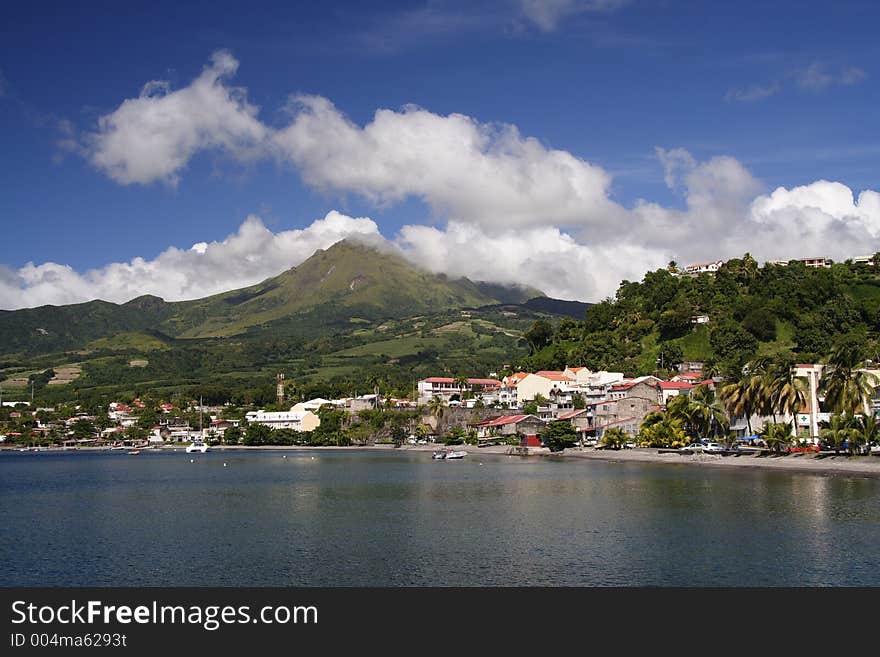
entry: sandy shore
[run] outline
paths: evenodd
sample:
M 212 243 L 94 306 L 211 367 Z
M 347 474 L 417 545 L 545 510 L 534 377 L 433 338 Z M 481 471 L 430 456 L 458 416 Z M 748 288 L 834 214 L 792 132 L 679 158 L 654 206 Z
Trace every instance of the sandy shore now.
M 760 455 L 748 453 L 737 455 L 693 454 L 663 452 L 653 448 L 641 448 L 618 450 L 604 450 L 592 448 L 573 448 L 554 454 L 545 448 L 529 448 L 529 458 L 559 458 L 567 460 L 596 460 L 621 463 L 634 462 L 669 464 L 680 466 L 731 468 L 755 468 L 813 473 L 823 475 L 838 475 L 880 477 L 880 456 L 855 456 L 820 454 Z M 430 452 L 445 448 L 441 445 L 405 445 L 398 448 L 386 444 L 356 447 L 263 446 L 214 446 L 210 451 L 286 450 L 353 451 Z M 466 450 L 470 456 L 483 454 L 506 455 L 510 448 L 503 445 L 480 447 L 465 445 L 454 448 Z M 174 447 L 152 448 L 158 451 L 184 451 L 185 445 Z M 76 451 L 107 451 L 107 448 L 81 448 Z M 46 451 L 64 451 L 57 448 Z
M 612 462 L 635 462 L 667 464 L 682 466 L 733 468 L 754 468 L 806 472 L 827 475 L 873 476 L 880 477 L 880 456 L 818 455 L 814 454 L 760 455 L 745 453 L 738 455 L 692 454 L 663 452 L 654 448 L 641 448 L 618 450 L 609 450 L 590 448 L 579 448 L 567 449 L 561 454 L 552 454 L 547 448 L 529 448 L 530 456 L 551 458 L 597 460 Z M 505 446 L 491 446 L 478 448 L 471 446 L 463 446 L 472 455 L 487 454 L 507 454 L 509 448 Z M 406 446 L 397 451 L 434 451 L 438 446 Z

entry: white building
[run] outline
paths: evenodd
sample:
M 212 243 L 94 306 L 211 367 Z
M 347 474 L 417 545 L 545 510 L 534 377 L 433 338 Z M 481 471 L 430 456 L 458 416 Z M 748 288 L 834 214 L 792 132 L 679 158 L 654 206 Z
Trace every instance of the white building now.
M 454 394 L 461 395 L 466 392 L 470 392 L 476 396 L 482 396 L 485 402 L 494 401 L 494 396 L 500 389 L 502 382 L 496 379 L 474 378 L 467 378 L 467 386 L 461 386 L 453 377 L 430 377 L 418 382 L 418 403 L 426 403 L 433 397 L 440 397 L 448 402 Z
M 261 424 L 276 429 L 290 429 L 301 432 L 311 432 L 320 425 L 320 418 L 316 414 L 309 411 L 296 411 L 292 409 L 289 411 L 277 412 L 268 412 L 261 410 L 248 412 L 245 417 L 250 424 Z
M 685 274 L 692 275 L 698 275 L 702 273 L 716 273 L 725 262 L 721 260 L 715 261 L 701 263 L 697 263 L 686 266 L 684 269 Z

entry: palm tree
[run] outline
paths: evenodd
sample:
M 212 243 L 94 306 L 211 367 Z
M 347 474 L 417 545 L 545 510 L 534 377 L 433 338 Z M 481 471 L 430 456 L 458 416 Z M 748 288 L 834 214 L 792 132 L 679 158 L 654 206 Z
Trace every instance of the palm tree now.
M 604 447 L 615 449 L 620 449 L 624 447 L 629 440 L 629 436 L 624 431 L 617 427 L 613 427 L 605 431 L 600 442 Z
M 864 440 L 864 444 L 870 446 L 876 443 L 880 442 L 880 423 L 873 414 L 862 414 L 857 419 L 857 427 Z
M 715 392 L 707 385 L 703 385 L 696 388 L 689 396 L 690 414 L 700 428 L 701 436 L 706 436 L 710 433 L 717 438 L 721 434 L 727 435 L 730 425 L 730 421 L 723 406 L 716 398 Z
M 789 423 L 766 423 L 762 430 L 761 435 L 769 448 L 774 451 L 781 452 L 791 445 L 792 441 L 791 428 Z
M 755 377 L 746 377 L 738 381 L 726 385 L 719 390 L 719 399 L 731 417 L 745 417 L 750 435 L 752 435 L 751 416 L 757 412 L 760 401 L 760 388 L 751 380 Z
M 825 401 L 832 412 L 853 415 L 869 412 L 870 400 L 878 383 L 878 377 L 873 373 L 860 368 L 863 363 L 863 346 L 857 340 L 844 340 L 834 346 L 828 359 L 820 381 L 820 388 L 825 394 Z
M 790 415 L 792 419 L 792 428 L 796 436 L 796 415 L 808 404 L 809 391 L 807 382 L 801 377 L 795 375 L 796 371 L 791 363 L 786 360 L 778 362 L 767 372 L 765 384 L 769 397 L 770 403 L 773 409 L 783 415 Z
M 834 446 L 835 453 L 839 453 L 840 449 L 849 442 L 853 432 L 851 419 L 839 414 L 832 416 L 828 426 L 820 431 L 820 436 L 823 442 Z
M 444 413 L 445 403 L 442 397 L 438 396 L 432 396 L 428 402 L 427 405 L 429 413 L 435 418 L 437 432 L 440 433 L 440 420 Z
M 460 390 L 460 399 L 464 400 L 466 398 L 465 396 L 468 389 L 469 382 L 468 381 L 468 377 L 464 375 L 459 375 L 454 378 L 453 385 Z
M 368 382 L 375 396 L 374 399 L 374 408 L 378 408 L 379 404 L 379 394 L 380 388 L 383 383 L 382 379 L 378 375 L 374 374 L 370 376 L 370 377 Z

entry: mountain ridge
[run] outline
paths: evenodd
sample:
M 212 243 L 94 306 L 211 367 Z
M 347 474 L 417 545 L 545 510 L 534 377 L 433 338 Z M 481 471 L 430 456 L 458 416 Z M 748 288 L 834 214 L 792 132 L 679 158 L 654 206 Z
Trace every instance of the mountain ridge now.
M 125 332 L 155 331 L 177 340 L 225 338 L 271 332 L 308 337 L 318 333 L 321 326 L 329 328 L 349 326 L 352 318 L 372 322 L 464 308 L 474 308 L 549 298 L 538 289 L 481 282 L 426 271 L 391 250 L 385 251 L 355 240 L 346 239 L 317 251 L 303 262 L 256 284 L 192 300 L 170 302 L 147 293 L 120 304 L 99 300 L 59 306 L 51 305 L 0 312 L 0 353 L 44 353 L 82 348 L 91 342 Z

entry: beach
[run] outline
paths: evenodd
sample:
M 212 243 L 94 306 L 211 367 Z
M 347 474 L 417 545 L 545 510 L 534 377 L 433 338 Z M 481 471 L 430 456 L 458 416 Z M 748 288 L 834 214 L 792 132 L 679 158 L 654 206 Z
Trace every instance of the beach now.
M 745 453 L 737 455 L 689 454 L 682 452 L 671 452 L 654 448 L 638 448 L 613 450 L 590 448 L 569 448 L 560 453 L 552 453 L 546 448 L 529 448 L 529 457 L 596 460 L 625 463 L 630 462 L 662 463 L 682 466 L 732 468 L 755 468 L 807 472 L 824 475 L 840 475 L 880 477 L 880 457 L 869 455 L 856 456 L 806 453 L 771 455 L 760 455 L 756 453 Z M 463 446 L 469 455 L 490 454 L 507 454 L 509 447 L 497 445 L 484 447 Z M 435 451 L 438 446 L 412 445 L 398 448 L 404 450 Z
M 666 464 L 682 466 L 722 468 L 753 468 L 802 472 L 823 475 L 840 475 L 864 477 L 880 477 L 880 456 L 870 455 L 851 456 L 846 454 L 810 453 L 781 454 L 753 453 L 747 452 L 735 455 L 688 453 L 650 448 L 633 448 L 616 450 L 598 449 L 591 447 L 566 449 L 562 452 L 551 452 L 546 448 L 530 447 L 526 456 L 510 455 L 516 458 L 546 458 L 572 460 L 596 460 L 621 463 L 636 462 Z M 323 451 L 361 451 L 424 452 L 428 454 L 446 448 L 440 444 L 392 446 L 386 443 L 366 446 L 259 446 L 225 445 L 211 446 L 211 451 L 277 450 L 284 451 L 312 450 Z M 505 456 L 512 449 L 505 445 L 493 445 L 481 447 L 470 445 L 458 445 L 453 449 L 463 449 L 472 457 L 483 455 Z M 184 444 L 175 447 L 147 448 L 159 451 L 185 451 Z M 87 452 L 95 451 L 106 452 L 107 448 L 84 447 L 74 451 Z M 54 452 L 66 451 L 61 448 L 44 448 L 39 451 Z M 11 447 L 3 447 L 0 451 L 18 451 Z

